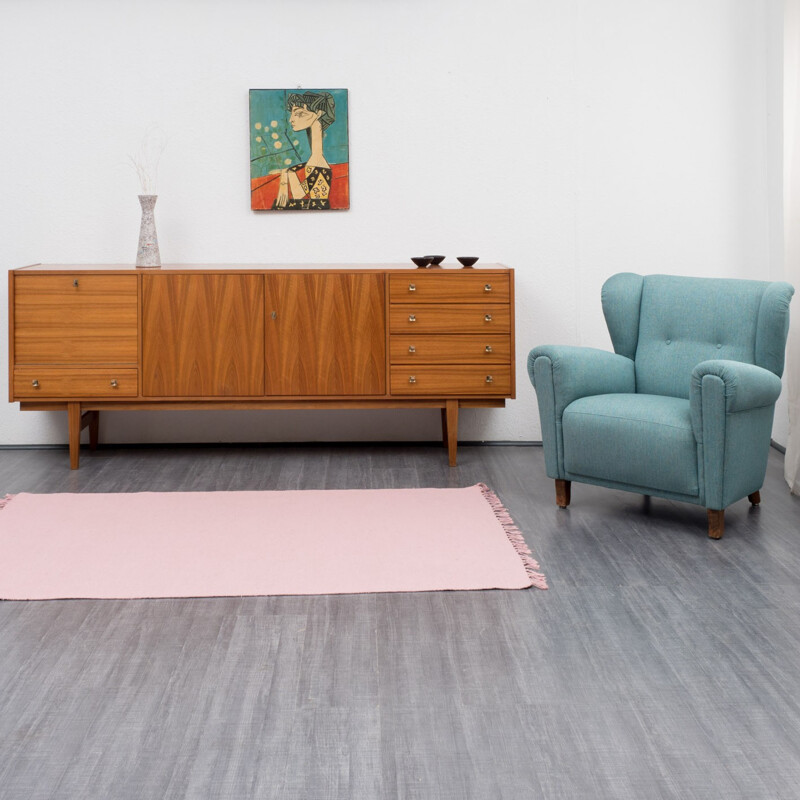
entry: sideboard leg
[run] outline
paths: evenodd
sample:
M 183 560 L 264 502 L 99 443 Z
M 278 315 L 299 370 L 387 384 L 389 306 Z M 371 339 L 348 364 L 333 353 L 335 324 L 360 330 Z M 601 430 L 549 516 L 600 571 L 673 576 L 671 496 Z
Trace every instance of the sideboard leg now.
M 447 440 L 449 464 L 452 467 L 456 466 L 457 450 L 458 416 L 458 409 L 459 407 L 458 400 L 446 400 L 446 418 Z
M 446 407 L 442 407 L 441 410 L 442 437 L 444 447 L 448 446 L 447 414 Z
M 89 447 L 91 451 L 95 451 L 98 443 L 99 425 L 99 411 L 95 410 L 91 410 L 83 413 L 82 417 L 81 426 L 83 428 L 88 426 L 89 430 Z
M 79 457 L 80 437 L 82 426 L 81 410 L 79 402 L 67 402 L 68 418 L 69 447 L 70 463 L 70 468 L 74 470 L 78 469 L 79 465 Z

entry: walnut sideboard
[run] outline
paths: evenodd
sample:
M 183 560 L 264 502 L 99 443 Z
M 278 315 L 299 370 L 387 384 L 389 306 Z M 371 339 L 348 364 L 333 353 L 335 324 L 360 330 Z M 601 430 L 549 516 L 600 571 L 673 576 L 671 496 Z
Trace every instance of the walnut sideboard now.
M 126 265 L 34 265 L 9 271 L 10 402 L 19 402 L 22 410 L 67 410 L 71 466 L 78 469 L 80 433 L 88 425 L 91 449 L 97 446 L 100 411 L 141 409 L 439 408 L 450 464 L 455 466 L 459 407 L 501 407 L 515 395 L 514 270 L 498 265 L 469 269 L 415 269 L 394 265 L 173 265 L 155 269 L 136 269 Z

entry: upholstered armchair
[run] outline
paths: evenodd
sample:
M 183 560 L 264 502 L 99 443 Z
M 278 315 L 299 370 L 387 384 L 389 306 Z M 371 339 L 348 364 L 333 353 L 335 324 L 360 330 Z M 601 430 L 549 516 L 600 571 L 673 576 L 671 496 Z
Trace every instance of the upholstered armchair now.
M 787 283 L 620 273 L 610 278 L 602 288 L 602 305 L 615 353 L 575 346 L 539 346 L 530 351 L 527 368 L 538 398 L 547 475 L 555 480 L 557 506 L 568 506 L 572 480 L 706 506 L 709 537 L 720 538 L 724 531 L 724 508 L 745 496 L 757 506 L 766 471 L 775 403 L 780 393 L 792 287 Z

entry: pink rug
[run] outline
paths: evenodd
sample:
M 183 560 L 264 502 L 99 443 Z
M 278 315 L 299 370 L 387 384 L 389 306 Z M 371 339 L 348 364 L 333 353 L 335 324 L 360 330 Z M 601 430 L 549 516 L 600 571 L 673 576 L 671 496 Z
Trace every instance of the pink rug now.
M 341 490 L 84 494 L 18 494 L 7 498 L 0 514 L 0 599 L 129 598 L 323 594 L 449 590 L 547 588 L 545 579 L 505 508 L 491 490 L 481 484 L 459 489 Z

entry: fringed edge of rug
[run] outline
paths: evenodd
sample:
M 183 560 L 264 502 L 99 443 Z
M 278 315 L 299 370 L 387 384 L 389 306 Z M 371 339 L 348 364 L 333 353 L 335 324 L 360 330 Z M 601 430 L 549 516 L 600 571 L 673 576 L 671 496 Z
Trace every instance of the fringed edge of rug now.
M 0 511 L 13 499 L 14 495 L 10 494 L 6 494 L 3 498 L 0 498 Z
M 546 577 L 540 570 L 540 566 L 533 556 L 532 552 L 525 541 L 522 533 L 515 524 L 509 512 L 495 492 L 484 483 L 477 484 L 493 511 L 498 521 L 501 525 L 509 541 L 522 561 L 528 576 L 532 580 L 532 585 L 540 589 L 548 589 Z

